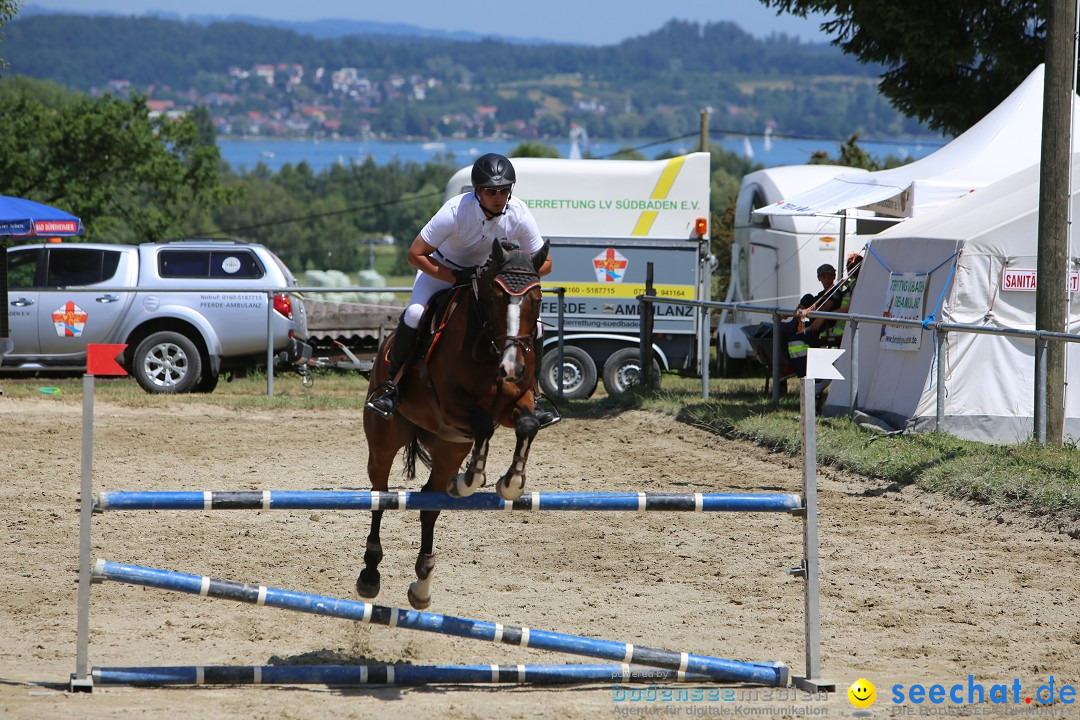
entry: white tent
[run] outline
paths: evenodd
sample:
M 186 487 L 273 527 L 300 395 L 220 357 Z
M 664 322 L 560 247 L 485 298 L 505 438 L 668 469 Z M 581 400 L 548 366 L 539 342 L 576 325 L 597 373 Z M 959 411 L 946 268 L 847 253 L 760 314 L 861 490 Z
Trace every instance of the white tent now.
M 1039 164 L 1034 165 L 990 186 L 975 191 L 935 211 L 899 224 L 872 238 L 849 309 L 852 313 L 879 316 L 902 297 L 911 317 L 923 319 L 932 313 L 941 322 L 1035 330 L 1035 274 L 1038 251 Z M 952 332 L 946 338 L 943 430 L 961 437 L 995 443 L 1016 443 L 1033 436 L 1034 378 L 1034 341 L 987 335 Z M 895 331 L 866 323 L 859 323 L 859 383 L 856 407 L 898 428 L 933 429 L 936 415 L 937 378 L 934 332 L 919 329 Z M 1067 351 L 1066 377 L 1075 379 L 1066 389 L 1066 436 L 1080 440 L 1080 346 L 1069 345 Z M 824 414 L 845 414 L 849 408 L 850 379 L 832 382 Z M 1074 278 L 1069 308 L 1069 333 L 1080 331 L 1080 300 Z M 1069 269 L 1080 270 L 1080 248 L 1074 234 L 1069 250 Z M 1080 218 L 1080 190 L 1074 187 L 1071 216 Z M 1080 170 L 1080 156 L 1074 155 L 1073 176 Z M 850 352 L 852 340 L 850 328 L 843 341 Z M 845 359 L 836 363 L 848 377 Z
M 853 208 L 863 208 L 894 217 L 915 217 L 948 203 L 977 188 L 991 184 L 1039 161 L 1041 137 L 1044 69 L 1041 64 L 1000 104 L 984 118 L 944 147 L 921 159 L 901 167 L 869 173 L 843 174 L 815 188 L 795 195 L 755 212 L 772 215 L 814 215 L 833 214 Z M 1074 135 L 1080 135 L 1080 103 L 1074 98 Z

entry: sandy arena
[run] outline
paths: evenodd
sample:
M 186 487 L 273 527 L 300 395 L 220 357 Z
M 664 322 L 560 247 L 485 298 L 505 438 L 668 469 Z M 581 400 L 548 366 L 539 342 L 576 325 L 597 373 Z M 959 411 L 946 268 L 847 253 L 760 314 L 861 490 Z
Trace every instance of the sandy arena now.
M 3 571 L 9 582 L 0 613 L 0 716 L 20 718 L 329 718 L 549 718 L 738 715 L 752 710 L 770 717 L 851 716 L 847 687 L 861 676 L 877 685 L 876 717 L 900 714 L 892 699 L 894 685 L 977 683 L 1010 685 L 1009 705 L 905 705 L 906 714 L 1080 717 L 1080 703 L 1056 706 L 1035 716 L 1024 699 L 1054 678 L 1055 692 L 1080 685 L 1080 619 L 1076 599 L 1080 566 L 1078 540 L 1037 529 L 1032 520 L 828 470 L 820 472 L 822 653 L 825 673 L 841 690 L 822 701 L 798 693 L 733 686 L 735 700 L 657 701 L 622 699 L 610 683 L 562 688 L 487 685 L 372 688 L 266 687 L 138 689 L 100 686 L 90 695 L 63 691 L 75 666 L 81 406 L 77 401 L 0 399 L 3 449 Z M 802 583 L 784 572 L 802 558 L 802 522 L 785 514 L 446 513 L 438 519 L 433 612 L 741 660 L 786 662 L 799 675 L 804 668 Z M 108 583 L 92 589 L 90 661 L 92 665 L 437 664 L 602 662 L 594 660 Z M 95 429 L 95 490 L 368 489 L 360 415 L 335 411 L 244 412 L 165 402 L 158 408 L 130 409 L 97 402 Z M 99 514 L 94 518 L 93 557 L 351 599 L 368 527 L 367 512 L 156 511 Z M 643 411 L 605 419 L 565 421 L 543 432 L 532 450 L 527 491 L 800 492 L 799 462 Z M 382 604 L 404 607 L 419 541 L 418 512 L 387 512 L 383 524 Z M 509 463 L 512 434 L 499 431 L 491 459 L 494 471 Z M 419 489 L 394 472 L 390 488 Z M 1010 702 L 1014 679 L 1023 687 L 1019 704 Z

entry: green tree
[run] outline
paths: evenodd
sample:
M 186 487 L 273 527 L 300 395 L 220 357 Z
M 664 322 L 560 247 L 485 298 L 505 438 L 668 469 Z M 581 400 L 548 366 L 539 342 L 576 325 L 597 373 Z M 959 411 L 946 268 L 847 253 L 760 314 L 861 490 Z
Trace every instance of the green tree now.
M 125 101 L 108 96 L 93 100 L 83 96 L 63 99 L 56 108 L 34 98 L 48 93 L 50 88 L 37 93 L 0 91 L 0 125 L 6 129 L 0 136 L 0 193 L 32 199 L 60 207 L 82 218 L 89 239 L 119 242 L 149 241 L 175 235 L 192 204 L 218 205 L 228 198 L 218 175 L 219 149 L 200 145 L 197 126 L 189 119 L 151 118 L 141 95 Z
M 524 141 L 510 150 L 508 156 L 512 158 L 517 157 L 552 158 L 558 158 L 562 157 L 556 148 L 548 144 L 537 141 Z
M 542 137 L 549 138 L 553 137 L 560 138 L 567 136 L 569 130 L 567 122 L 563 116 L 550 113 L 545 113 L 539 119 L 537 123 L 537 130 Z
M 846 142 L 839 147 L 838 157 L 833 157 L 827 153 L 820 151 L 814 153 L 807 164 L 828 165 L 838 165 L 859 168 L 871 171 L 894 168 L 912 161 L 908 159 L 902 159 L 892 155 L 888 155 L 883 158 L 874 156 L 858 145 L 858 134 L 853 134 Z
M 21 6 L 23 0 L 0 0 L 0 45 L 4 40 L 4 34 L 2 29 L 4 25 L 13 20 Z M 0 70 L 7 69 L 7 63 L 0 57 Z
M 811 11 L 832 17 L 821 25 L 823 31 L 833 36 L 832 44 L 865 63 L 880 63 L 885 66 L 879 90 L 900 112 L 924 121 L 932 129 L 957 134 L 967 129 L 1003 100 L 1045 57 L 1046 23 L 1048 0 L 996 0 L 992 2 L 973 2 L 969 0 L 910 0 L 901 4 L 888 0 L 760 0 L 765 6 L 804 17 Z
M 858 134 L 851 136 L 840 148 L 838 157 L 834 158 L 825 153 L 820 151 L 813 154 L 808 164 L 825 165 L 839 165 L 864 169 L 871 171 L 876 171 L 884 168 L 880 162 L 857 144 Z
M 422 227 L 441 205 L 446 181 L 458 167 L 451 155 L 423 165 L 396 161 L 380 167 L 370 160 L 360 163 L 337 164 L 315 174 L 306 163 L 285 166 L 275 174 L 262 164 L 240 176 L 226 169 L 224 183 L 240 200 L 212 212 L 200 209 L 187 217 L 185 235 L 208 237 L 240 237 L 267 245 L 292 269 L 340 269 L 349 273 L 367 267 L 367 246 L 364 239 L 374 235 L 394 235 L 400 256 L 395 274 L 411 273 L 403 253 Z
M 190 114 L 192 121 L 195 125 L 197 132 L 198 141 L 201 146 L 212 147 L 216 145 L 216 132 L 210 112 L 206 106 L 198 106 L 193 108 Z
M 647 158 L 642 152 L 630 146 L 622 146 L 614 153 L 610 155 L 610 159 L 619 160 L 632 160 L 637 161 L 642 160 L 646 160 Z

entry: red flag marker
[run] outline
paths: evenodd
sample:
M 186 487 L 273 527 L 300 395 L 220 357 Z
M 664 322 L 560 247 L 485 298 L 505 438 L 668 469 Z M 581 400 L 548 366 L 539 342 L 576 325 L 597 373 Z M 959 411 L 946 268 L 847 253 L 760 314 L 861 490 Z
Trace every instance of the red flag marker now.
M 91 375 L 112 376 L 125 376 L 128 372 L 117 362 L 117 358 L 126 348 L 128 344 L 87 344 L 87 374 Z

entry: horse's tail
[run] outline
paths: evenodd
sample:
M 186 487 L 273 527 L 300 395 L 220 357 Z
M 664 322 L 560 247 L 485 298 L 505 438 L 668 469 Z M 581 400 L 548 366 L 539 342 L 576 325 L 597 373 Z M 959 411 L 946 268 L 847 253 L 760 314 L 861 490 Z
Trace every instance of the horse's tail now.
M 418 457 L 426 467 L 431 468 L 432 462 L 430 454 L 420 443 L 415 433 L 413 437 L 405 447 L 403 454 L 405 465 L 405 473 L 409 479 L 415 479 L 416 475 L 416 461 Z

